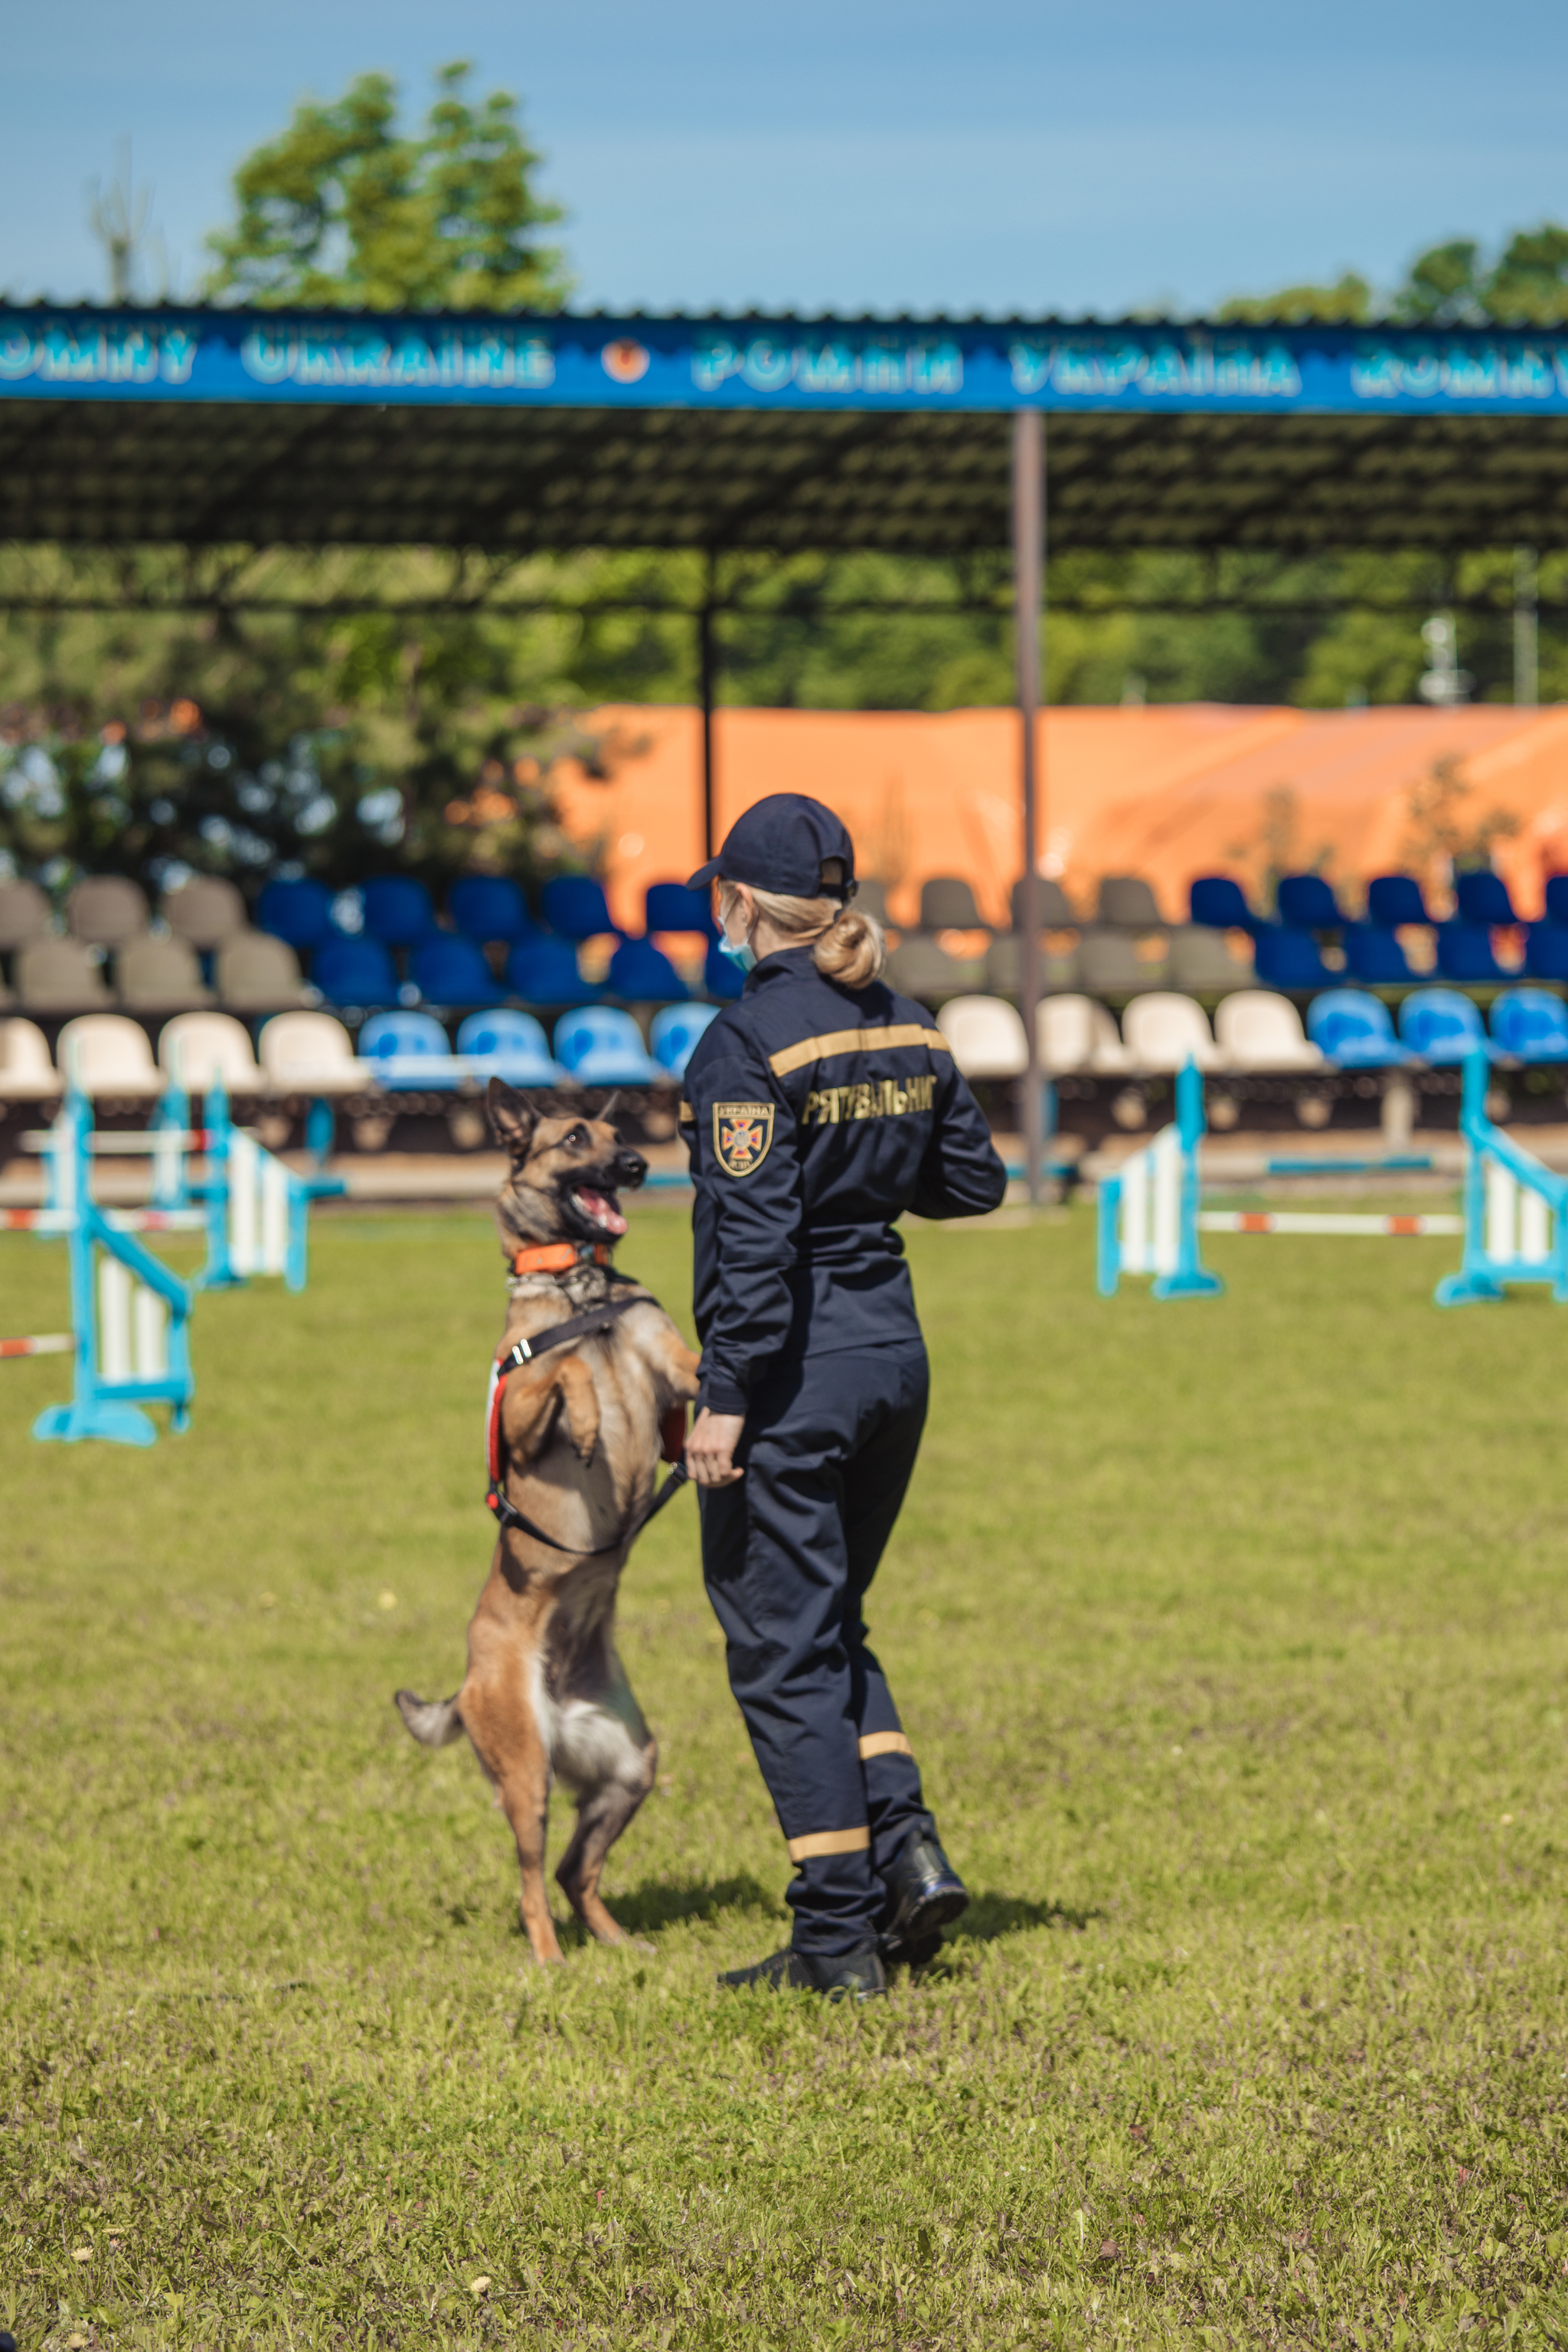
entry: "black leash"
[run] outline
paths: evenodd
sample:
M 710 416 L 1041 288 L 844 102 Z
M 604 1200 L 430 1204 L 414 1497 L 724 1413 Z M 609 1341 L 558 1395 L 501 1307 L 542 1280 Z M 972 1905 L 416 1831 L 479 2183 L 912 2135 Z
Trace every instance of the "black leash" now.
M 588 1550 L 559 1542 L 517 1508 L 502 1492 L 499 1481 L 491 1480 L 486 1503 L 503 1530 L 515 1529 L 558 1552 L 584 1559 L 606 1556 L 633 1541 L 689 1479 L 684 1460 L 675 1465 L 668 1477 L 643 1512 L 610 1544 Z M 521 1369 L 544 1353 L 584 1337 L 606 1335 L 621 1314 L 646 1301 L 644 1293 L 636 1297 L 607 1302 L 604 1306 L 570 1318 L 530 1339 L 520 1339 L 498 1362 L 498 1380 L 504 1380 L 510 1369 Z

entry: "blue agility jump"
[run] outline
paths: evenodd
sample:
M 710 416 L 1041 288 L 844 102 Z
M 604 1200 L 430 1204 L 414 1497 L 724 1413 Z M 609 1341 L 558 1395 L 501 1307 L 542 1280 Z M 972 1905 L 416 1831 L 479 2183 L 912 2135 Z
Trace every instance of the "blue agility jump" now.
M 1465 1242 L 1460 1270 L 1439 1283 L 1434 1297 L 1440 1307 L 1501 1300 L 1509 1285 L 1546 1284 L 1557 1303 L 1568 1303 L 1568 1180 L 1552 1172 L 1489 1121 L 1484 1109 L 1490 1071 L 1484 1053 L 1470 1054 L 1464 1065 L 1461 1128 L 1467 1153 L 1464 1189 Z
M 237 1287 L 258 1276 L 280 1276 L 289 1290 L 301 1291 L 307 1280 L 309 1208 L 313 1198 L 344 1190 L 340 1180 L 300 1177 L 234 1125 L 221 1080 L 206 1090 L 205 1129 L 192 1131 L 188 1097 L 176 1079 L 166 1092 L 146 1136 L 95 1137 L 89 1105 L 73 1085 L 52 1128 L 39 1139 L 46 1165 L 46 1204 L 41 1210 L 6 1213 L 5 1224 L 66 1239 L 69 1252 L 74 1377 L 72 1402 L 47 1409 L 33 1426 L 36 1439 L 71 1442 L 92 1438 L 145 1446 L 156 1442 L 156 1427 L 142 1407 L 158 1402 L 170 1405 L 172 1431 L 187 1427 L 194 1388 L 187 1330 L 195 1296 L 200 1290 Z M 146 1211 L 105 1209 L 92 1198 L 91 1166 L 94 1152 L 108 1146 L 147 1152 L 152 1163 L 153 1205 Z M 205 1232 L 206 1262 L 190 1283 L 170 1272 L 136 1236 L 139 1232 Z M 55 1351 L 56 1334 L 44 1342 L 18 1341 L 3 1351 L 16 1355 Z M 188 1157 L 198 1147 L 207 1155 L 205 1174 L 193 1178 Z
M 74 1376 L 72 1402 L 47 1408 L 34 1424 L 34 1438 L 68 1442 L 93 1438 L 145 1447 L 156 1442 L 157 1429 L 142 1407 L 150 1402 L 167 1402 L 174 1432 L 187 1426 L 194 1385 L 188 1346 L 193 1288 L 162 1264 L 135 1235 L 111 1223 L 90 1197 L 89 1168 L 89 1108 L 79 1094 L 68 1093 L 55 1130 L 55 1167 L 69 1166 L 73 1207 L 64 1229 L 69 1255 Z
M 1205 1125 L 1202 1076 L 1190 1058 L 1176 1080 L 1176 1119 L 1100 1186 L 1098 1197 L 1098 1286 L 1101 1296 L 1114 1296 L 1122 1275 L 1153 1276 L 1152 1296 L 1160 1300 L 1222 1295 L 1223 1280 L 1202 1265 L 1198 1233 L 1200 1186 L 1198 1154 Z
M 1466 1150 L 1462 1217 L 1200 1211 L 1199 1147 L 1205 1129 L 1201 1076 L 1190 1061 L 1177 1080 L 1177 1118 L 1100 1186 L 1098 1203 L 1098 1286 L 1101 1296 L 1114 1296 L 1122 1275 L 1153 1275 L 1152 1296 L 1161 1299 L 1219 1295 L 1225 1285 L 1200 1263 L 1200 1232 L 1356 1236 L 1415 1236 L 1463 1232 L 1462 1267 L 1440 1282 L 1433 1297 L 1439 1307 L 1501 1300 L 1510 1285 L 1548 1286 L 1555 1301 L 1568 1304 L 1568 1179 L 1554 1173 L 1492 1123 L 1485 1113 L 1490 1065 L 1479 1051 L 1465 1062 L 1460 1127 Z

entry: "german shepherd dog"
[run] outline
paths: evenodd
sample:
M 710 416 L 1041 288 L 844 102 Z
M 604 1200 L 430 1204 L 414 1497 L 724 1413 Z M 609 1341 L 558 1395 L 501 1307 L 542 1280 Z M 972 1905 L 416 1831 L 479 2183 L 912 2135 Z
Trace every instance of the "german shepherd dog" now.
M 426 1747 L 442 1747 L 465 1732 L 510 1822 L 521 1864 L 521 1916 L 536 1961 L 563 1958 L 543 1880 L 550 1786 L 558 1777 L 576 1798 L 578 1824 L 555 1874 L 579 1921 L 603 1944 L 627 1941 L 598 1895 L 605 1856 L 654 1784 L 658 1753 L 616 1652 L 613 1614 L 628 1546 L 654 1490 L 664 1423 L 697 1394 L 697 1359 L 651 1294 L 609 1269 L 610 1247 L 627 1229 L 617 1194 L 642 1182 L 647 1164 L 605 1119 L 539 1116 L 525 1097 L 492 1076 L 487 1100 L 491 1127 L 512 1163 L 497 1204 L 498 1227 L 511 1277 L 502 1352 L 609 1301 L 635 1300 L 602 1334 L 582 1336 L 508 1371 L 500 1402 L 498 1489 L 508 1503 L 565 1549 L 553 1549 L 514 1525 L 504 1525 L 468 1632 L 468 1674 L 454 1698 L 434 1703 L 399 1691 L 395 1703 L 410 1733 Z M 531 1264 L 542 1253 L 565 1264 L 546 1272 Z

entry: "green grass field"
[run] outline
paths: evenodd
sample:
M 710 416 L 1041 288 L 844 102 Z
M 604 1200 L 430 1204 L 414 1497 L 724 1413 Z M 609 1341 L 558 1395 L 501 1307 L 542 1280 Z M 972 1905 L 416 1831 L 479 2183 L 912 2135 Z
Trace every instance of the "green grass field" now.
M 518 1928 L 510 1839 L 464 1745 L 432 1757 L 401 1730 L 393 1690 L 451 1691 L 489 1548 L 479 1465 L 481 1389 L 503 1302 L 494 1239 L 478 1217 L 320 1220 L 306 1296 L 263 1286 L 199 1305 L 195 1425 L 148 1453 L 31 1444 L 31 1416 L 68 1386 L 61 1360 L 0 1365 L 4 1702 L 0 1723 L 0 2313 L 23 2345 L 900 2347 L 1529 2344 L 1568 2340 L 1567 1774 L 1568 1316 L 1537 1297 L 1450 1315 L 1428 1303 L 1456 1244 L 1217 1239 L 1227 1299 L 1178 1307 L 1093 1297 L 1087 1211 L 1026 1225 L 913 1233 L 910 1248 L 935 1367 L 935 1415 L 910 1502 L 874 1595 L 873 1622 L 949 1844 L 977 1897 L 927 1978 L 855 2014 L 798 1996 L 721 1997 L 712 1974 L 782 1940 L 786 1858 L 726 1687 L 683 1496 L 641 1545 L 623 1590 L 623 1649 L 662 1748 L 659 1788 L 611 1859 L 607 1899 L 647 1946 L 535 1970 Z M 14 1332 L 62 1321 L 64 1250 L 18 1236 L 0 1242 L 0 1326 Z M 638 1213 L 625 1257 L 685 1316 L 689 1245 L 677 1212 Z

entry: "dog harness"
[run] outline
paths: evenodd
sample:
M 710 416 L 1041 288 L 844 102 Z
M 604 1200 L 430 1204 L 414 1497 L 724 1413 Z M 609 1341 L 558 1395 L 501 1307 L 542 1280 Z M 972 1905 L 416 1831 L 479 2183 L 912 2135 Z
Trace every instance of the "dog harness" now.
M 685 1428 L 685 1405 L 672 1408 L 662 1427 L 663 1458 L 674 1462 L 669 1476 L 642 1513 L 609 1544 L 588 1550 L 559 1542 L 517 1508 L 503 1493 L 500 1419 L 505 1381 L 511 1370 L 521 1369 L 547 1352 L 586 1337 L 607 1335 L 622 1314 L 646 1299 L 640 1292 L 582 1313 L 500 1351 L 491 1368 L 487 1405 L 487 1505 L 503 1529 L 515 1529 L 556 1551 L 584 1559 L 605 1556 L 633 1540 L 689 1478 L 685 1464 L 674 1443 L 673 1417 L 679 1411 L 682 1441 Z M 591 1249 L 595 1264 L 608 1265 L 610 1253 L 599 1244 L 558 1244 L 517 1252 L 513 1272 L 563 1272 L 583 1262 Z

